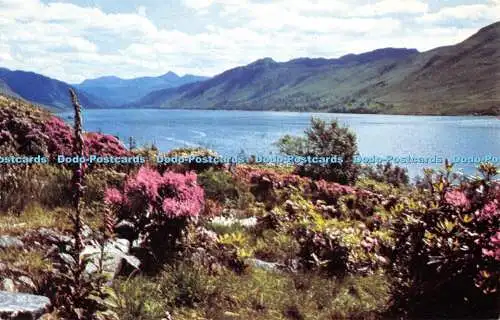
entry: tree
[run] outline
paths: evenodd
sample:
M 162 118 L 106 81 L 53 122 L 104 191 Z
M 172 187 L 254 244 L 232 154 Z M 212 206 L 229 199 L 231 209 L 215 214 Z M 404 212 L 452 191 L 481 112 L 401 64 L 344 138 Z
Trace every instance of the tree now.
M 289 155 L 308 157 L 332 157 L 336 156 L 343 160 L 339 163 L 318 164 L 305 162 L 296 166 L 295 170 L 297 174 L 315 179 L 323 179 L 328 181 L 332 181 L 344 184 L 349 184 L 355 182 L 357 175 L 357 166 L 352 162 L 357 150 L 356 135 L 348 128 L 342 126 L 335 120 L 327 124 L 324 120 L 313 118 L 311 120 L 311 127 L 305 131 L 305 137 L 299 137 L 287 135 L 281 138 L 276 144 L 279 148 L 281 153 Z

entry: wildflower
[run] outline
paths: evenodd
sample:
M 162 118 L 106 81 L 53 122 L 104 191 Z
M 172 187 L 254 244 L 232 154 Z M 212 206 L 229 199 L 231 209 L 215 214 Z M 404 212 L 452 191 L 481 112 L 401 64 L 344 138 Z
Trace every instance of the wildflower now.
M 121 193 L 118 189 L 114 188 L 109 188 L 105 190 L 105 195 L 104 199 L 107 204 L 118 204 L 122 203 L 123 199 L 123 197 Z
M 477 210 L 475 214 L 480 221 L 490 219 L 499 214 L 498 205 L 498 203 L 496 199 L 495 200 L 488 202 L 481 210 Z
M 161 175 L 157 171 L 147 167 L 141 167 L 135 177 L 131 179 L 127 180 L 125 187 L 125 193 L 129 194 L 136 191 L 143 192 L 149 202 L 155 201 L 158 196 L 158 187 L 162 180 Z
M 467 208 L 470 206 L 470 202 L 462 191 L 457 190 L 454 190 L 446 192 L 445 197 L 445 201 L 449 204 L 459 208 Z

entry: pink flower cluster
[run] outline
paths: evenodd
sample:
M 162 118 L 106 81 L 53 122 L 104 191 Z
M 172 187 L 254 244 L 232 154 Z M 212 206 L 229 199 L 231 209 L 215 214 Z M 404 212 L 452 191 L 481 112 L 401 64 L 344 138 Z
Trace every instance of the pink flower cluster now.
M 490 249 L 486 248 L 483 248 L 482 251 L 483 256 L 490 257 L 494 258 L 495 260 L 500 261 L 500 231 L 497 231 L 495 235 L 493 235 L 490 239 L 489 245 Z
M 48 142 L 47 140 L 49 154 L 56 155 L 62 154 L 65 155 L 72 155 L 73 137 L 74 133 L 71 127 L 58 117 L 52 116 L 49 120 L 44 123 L 43 132 L 48 136 Z M 92 132 L 84 135 L 85 149 L 86 153 L 88 154 L 104 156 L 125 156 L 130 155 L 128 151 L 116 137 Z
M 445 202 L 449 204 L 458 208 L 462 208 L 465 209 L 470 207 L 470 202 L 462 191 L 458 190 L 454 190 L 446 192 L 445 197 Z
M 58 154 L 69 155 L 72 153 L 73 137 L 73 133 L 71 127 L 67 125 L 64 121 L 57 117 L 52 116 L 48 121 L 44 123 L 44 133 L 49 137 L 48 144 L 48 150 L 49 154 L 57 155 Z
M 488 202 L 481 210 L 477 210 L 475 214 L 478 220 L 481 221 L 493 219 L 495 217 L 500 215 L 500 209 L 498 205 L 498 202 L 495 198 L 495 200 Z
M 87 133 L 84 138 L 86 149 L 88 154 L 104 156 L 116 156 L 118 157 L 123 156 L 128 156 L 129 152 L 117 138 L 113 136 L 97 133 L 91 132 L 93 133 Z
M 184 174 L 167 171 L 162 175 L 157 171 L 148 167 L 141 167 L 136 175 L 129 178 L 125 184 L 123 193 L 113 187 L 106 190 L 105 199 L 106 203 L 125 207 L 125 211 L 129 208 L 143 207 L 134 202 L 140 201 L 145 202 L 147 208 L 153 210 L 158 213 L 163 213 L 167 218 L 182 217 L 197 217 L 202 210 L 204 203 L 204 191 L 196 182 L 196 174 L 191 172 Z

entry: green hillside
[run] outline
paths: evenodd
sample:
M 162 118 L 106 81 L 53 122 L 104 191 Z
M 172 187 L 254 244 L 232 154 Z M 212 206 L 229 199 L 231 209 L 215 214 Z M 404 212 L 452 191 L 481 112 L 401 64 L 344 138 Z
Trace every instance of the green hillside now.
M 386 48 L 358 55 L 349 55 L 336 59 L 295 59 L 281 64 L 267 57 L 245 66 L 232 69 L 203 82 L 185 85 L 178 88 L 155 91 L 130 106 L 143 107 L 266 110 L 317 111 L 410 114 L 500 114 L 499 80 L 500 42 L 500 23 L 495 23 L 478 31 L 475 35 L 456 45 L 438 48 L 422 53 L 409 49 Z

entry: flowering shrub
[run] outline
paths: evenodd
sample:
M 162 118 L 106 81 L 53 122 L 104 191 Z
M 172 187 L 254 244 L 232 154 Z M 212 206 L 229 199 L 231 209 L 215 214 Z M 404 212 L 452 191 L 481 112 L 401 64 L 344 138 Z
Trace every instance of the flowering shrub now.
M 356 136 L 350 129 L 339 124 L 336 120 L 332 121 L 328 124 L 322 120 L 317 118 L 311 118 L 311 127 L 305 131 L 305 137 L 296 137 L 287 135 L 283 137 L 276 143 L 282 153 L 291 155 L 308 156 L 321 156 L 330 157 L 334 155 L 342 157 L 341 163 L 319 164 L 315 164 L 307 163 L 296 166 L 295 172 L 302 176 L 310 177 L 316 180 L 322 179 L 337 182 L 343 184 L 350 184 L 355 181 L 358 173 L 358 166 L 353 162 L 357 149 Z
M 140 240 L 142 246 L 149 248 L 157 258 L 164 258 L 163 254 L 167 254 L 167 251 L 173 252 L 182 233 L 190 219 L 198 217 L 204 207 L 204 191 L 196 182 L 196 174 L 191 172 L 185 174 L 168 171 L 162 174 L 155 170 L 148 167 L 141 167 L 137 173 L 126 180 L 123 189 L 110 188 L 105 191 L 105 202 L 113 208 L 119 220 L 126 220 L 134 224 L 135 238 Z
M 352 196 L 356 199 L 357 209 L 362 211 L 373 206 L 373 202 L 380 202 L 382 196 L 376 193 L 358 188 L 344 185 L 338 183 L 321 180 L 315 181 L 309 178 L 287 173 L 281 173 L 267 169 L 258 169 L 247 166 L 238 166 L 236 169 L 236 176 L 238 180 L 251 186 L 250 190 L 255 197 L 257 201 L 266 203 L 268 209 L 283 203 L 289 198 L 291 190 L 300 190 L 305 197 L 313 201 L 320 201 L 327 205 L 337 205 L 340 199 L 345 196 Z
M 48 151 L 50 155 L 71 155 L 73 151 L 72 149 L 73 143 L 73 135 L 72 128 L 66 124 L 63 120 L 57 117 L 51 116 L 49 120 L 45 122 L 43 128 L 47 135 L 48 139 Z
M 86 152 L 90 155 L 111 156 L 115 156 L 119 157 L 124 156 L 128 156 L 131 154 L 120 141 L 115 137 L 111 135 L 107 135 L 99 133 L 91 132 L 92 133 L 87 133 L 84 137 L 85 146 Z
M 392 211 L 393 225 L 397 243 L 394 252 L 393 273 L 399 281 L 396 294 L 399 298 L 395 305 L 400 308 L 414 312 L 413 316 L 425 316 L 421 311 L 440 312 L 449 316 L 461 316 L 468 315 L 476 317 L 489 316 L 487 312 L 494 310 L 498 296 L 500 269 L 500 250 L 499 246 L 500 218 L 498 193 L 499 183 L 490 179 L 496 174 L 496 168 L 491 165 L 482 165 L 480 171 L 484 175 L 483 179 L 464 180 L 457 184 L 452 180 L 451 165 L 447 165 L 446 172 L 428 173 L 428 179 L 430 183 L 424 191 L 414 193 L 394 207 Z M 448 310 L 446 306 L 454 306 Z
M 190 171 L 201 172 L 210 168 L 216 168 L 221 169 L 224 164 L 202 163 L 193 162 L 179 163 L 165 163 L 158 165 L 159 171 L 162 172 L 168 170 L 179 172 L 185 172 Z M 217 153 L 211 150 L 202 148 L 180 148 L 172 150 L 166 154 L 166 157 L 176 157 L 180 158 L 185 157 L 187 158 L 191 156 L 194 157 L 211 157 L 216 158 L 220 156 Z
M 292 235 L 296 240 L 299 246 L 298 256 L 303 267 L 307 269 L 315 268 L 333 275 L 344 276 L 349 273 L 356 274 L 366 274 L 373 273 L 389 261 L 381 254 L 382 250 L 392 245 L 390 235 L 381 231 L 371 230 L 362 222 L 349 219 L 342 220 L 325 216 L 314 207 L 311 202 L 306 200 L 297 193 L 294 193 L 284 206 L 277 207 L 271 214 L 275 223 L 269 224 L 270 217 L 264 217 L 261 221 L 273 226 L 278 230 Z
M 71 127 L 58 117 L 53 116 L 43 124 L 43 131 L 46 133 L 48 146 L 48 151 L 50 155 L 72 155 L 73 151 L 72 149 L 73 141 L 72 142 L 73 133 Z M 113 136 L 104 134 L 91 132 L 84 135 L 85 148 L 85 152 L 87 155 L 116 156 L 125 156 L 130 155 L 128 151 L 118 139 Z

